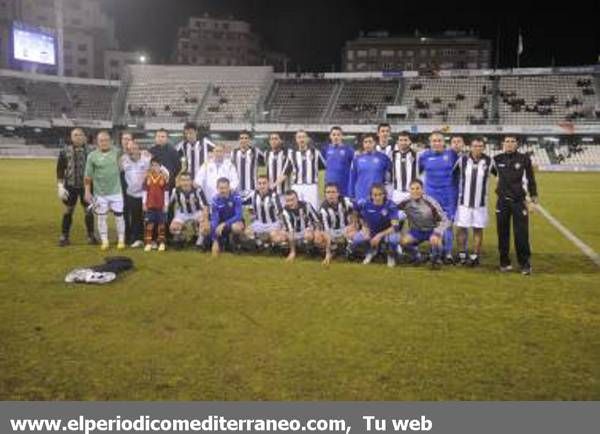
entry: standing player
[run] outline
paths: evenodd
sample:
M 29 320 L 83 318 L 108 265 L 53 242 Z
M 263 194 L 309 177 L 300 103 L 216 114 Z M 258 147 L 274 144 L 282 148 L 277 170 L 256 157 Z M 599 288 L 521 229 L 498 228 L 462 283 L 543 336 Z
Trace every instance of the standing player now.
M 412 143 L 409 132 L 404 131 L 399 134 L 396 145 L 392 153 L 392 186 L 393 184 L 392 200 L 397 204 L 410 197 L 410 184 L 416 178 L 418 173 L 417 166 L 417 152 L 411 148 Z
M 345 245 L 348 238 L 352 238 L 357 230 L 353 213 L 353 205 L 350 199 L 340 195 L 337 184 L 333 183 L 327 183 L 325 187 L 325 199 L 322 204 L 319 211 L 323 228 L 323 234 L 315 239 L 315 244 L 326 251 L 324 263 L 329 264 L 331 257 L 331 251 Z
M 286 259 L 289 263 L 294 260 L 296 256 L 296 243 L 303 244 L 309 250 L 315 239 L 315 236 L 319 236 L 320 221 L 317 213 L 310 203 L 299 200 L 297 193 L 293 190 L 288 190 L 285 194 L 285 205 L 281 214 L 281 218 L 283 229 L 274 234 L 273 240 L 277 243 L 288 243 L 290 250 Z
M 254 147 L 251 147 L 251 133 L 245 130 L 240 132 L 239 137 L 239 146 L 233 150 L 232 157 L 232 162 L 236 169 L 239 180 L 239 191 L 242 198 L 246 197 L 249 193 L 255 190 L 258 173 L 258 166 L 262 159 L 262 153 Z
M 392 158 L 392 153 L 394 148 L 391 127 L 389 123 L 379 123 L 377 127 L 377 137 L 376 150 L 383 153 L 390 159 Z M 387 196 L 388 198 L 392 198 L 393 193 L 392 176 L 392 172 L 386 174 L 385 185 Z
M 186 224 L 193 223 L 197 231 L 196 247 L 201 248 L 204 244 L 205 238 L 209 235 L 210 231 L 209 218 L 209 207 L 206 197 L 200 188 L 193 186 L 191 174 L 187 172 L 182 172 L 179 176 L 179 185 L 171 192 L 170 201 L 175 207 L 174 216 L 169 228 L 174 240 L 180 248 L 183 244 L 183 235 L 182 231 Z
M 354 148 L 343 143 L 343 133 L 341 127 L 335 126 L 330 129 L 330 142 L 325 148 L 322 153 L 326 168 L 325 173 L 325 183 L 333 183 L 338 186 L 339 192 L 343 196 L 347 195 L 348 184 L 349 185 L 351 165 L 354 158 Z
M 444 135 L 438 131 L 434 131 L 429 138 L 431 149 L 425 151 L 420 155 L 418 160 L 419 172 L 425 174 L 425 193 L 435 199 L 441 206 L 450 222 L 452 223 L 454 220 L 458 198 L 458 178 L 456 174 L 458 155 L 454 149 L 445 149 Z M 453 232 L 452 225 L 450 225 L 444 235 L 444 262 L 451 265 L 454 261 L 452 256 L 453 240 Z
M 280 215 L 283 210 L 279 195 L 274 191 L 269 188 L 269 181 L 267 175 L 259 175 L 257 182 L 257 189 L 251 192 L 244 200 L 244 204 L 250 205 L 251 208 L 252 222 L 249 228 L 248 235 L 254 240 L 258 247 L 273 241 L 273 238 L 280 229 Z
M 151 160 L 151 165 L 144 182 L 144 190 L 142 199 L 143 209 L 145 216 L 145 244 L 144 251 L 149 252 L 152 248 L 153 235 L 156 228 L 158 251 L 164 251 L 166 248 L 166 216 L 169 205 L 169 193 L 168 186 L 169 178 L 163 171 L 158 158 L 154 157 Z
M 221 250 L 225 248 L 232 242 L 235 244 L 237 240 L 244 232 L 244 226 L 242 206 L 242 201 L 238 194 L 233 192 L 228 178 L 220 178 L 217 182 L 217 195 L 212 199 L 210 212 L 211 218 L 212 255 L 217 256 Z
M 390 158 L 393 150 L 393 141 L 391 133 L 391 127 L 389 123 L 380 123 L 377 127 L 377 137 L 376 150 L 383 153 Z
M 504 272 L 512 270 L 509 253 L 511 217 L 513 222 L 514 239 L 518 262 L 523 275 L 531 275 L 529 232 L 528 228 L 529 212 L 527 204 L 527 193 L 533 203 L 537 205 L 537 187 L 530 157 L 517 151 L 518 143 L 516 136 L 506 136 L 503 142 L 504 152 L 494 157 L 492 173 L 498 176 L 498 181 L 496 191 L 498 198 L 496 208 L 498 240 L 498 245 L 500 256 L 500 270 Z
M 129 215 L 130 211 L 128 206 L 127 195 L 127 188 L 128 190 L 127 182 L 123 168 L 121 166 L 120 177 L 121 182 L 121 186 L 123 193 L 124 208 L 123 212 L 124 214 L 125 228 L 125 237 L 127 244 L 133 243 L 130 223 L 131 219 Z M 120 142 L 120 155 L 126 155 L 129 150 L 129 143 L 133 138 L 133 134 L 129 131 L 126 130 L 121 133 Z
M 218 192 L 218 183 L 219 179 L 224 178 L 229 181 L 228 185 L 231 190 L 237 191 L 239 184 L 238 174 L 234 166 L 229 158 L 225 158 L 225 151 L 223 145 L 215 145 L 212 158 L 205 162 L 197 173 L 193 183 L 203 190 L 210 204 Z
M 316 209 L 319 207 L 319 169 L 324 168 L 324 162 L 321 153 L 309 146 L 309 137 L 305 131 L 301 130 L 295 133 L 295 138 L 297 149 L 289 151 L 289 157 L 292 163 L 293 170 L 292 177 L 292 189 L 297 192 L 299 199 L 309 203 Z
M 459 262 L 463 265 L 468 264 L 474 266 L 479 265 L 481 248 L 483 236 L 483 229 L 487 226 L 488 216 L 486 199 L 487 195 L 487 182 L 491 166 L 491 158 L 484 153 L 485 143 L 483 138 L 478 137 L 471 140 L 470 153 L 460 157 L 458 165 L 459 173 L 459 199 L 456 220 L 458 244 L 460 249 L 459 256 Z M 473 231 L 473 252 L 469 257 L 467 252 L 468 242 L 468 231 L 471 227 Z
M 465 142 L 463 137 L 459 135 L 453 135 L 450 140 L 450 148 L 460 155 L 463 153 L 465 146 Z
M 291 188 L 290 177 L 293 168 L 287 152 L 283 148 L 283 144 L 279 133 L 269 133 L 269 144 L 270 148 L 265 154 L 265 159 L 266 171 L 269 181 L 271 190 L 272 189 L 281 196 L 288 190 Z
M 120 161 L 120 166 L 124 175 L 126 188 L 125 197 L 125 209 L 128 211 L 124 214 L 126 225 L 130 230 L 130 239 L 126 241 L 134 248 L 138 248 L 143 246 L 143 224 L 144 220 L 143 205 L 144 182 L 150 166 L 151 155 L 146 151 L 140 151 L 139 145 L 136 138 L 132 137 L 127 146 L 127 153 L 121 156 Z
M 363 152 L 355 156 L 352 165 L 348 190 L 349 196 L 357 201 L 369 199 L 371 187 L 375 184 L 384 184 L 387 175 L 391 170 L 391 160 L 383 153 L 375 150 L 375 137 L 371 134 L 366 134 L 362 139 Z
M 58 192 L 58 196 L 64 205 L 64 210 L 62 218 L 62 232 L 59 241 L 59 246 L 63 247 L 70 244 L 69 235 L 75 206 L 79 200 L 84 210 L 85 216 L 85 223 L 87 234 L 89 244 L 98 244 L 94 234 L 94 219 L 92 211 L 89 208 L 90 203 L 85 199 L 84 179 L 86 163 L 88 152 L 86 136 L 82 128 L 74 128 L 71 132 L 71 145 L 67 145 L 59 154 L 56 170 Z
M 149 151 L 153 157 L 156 157 L 161 165 L 166 168 L 169 174 L 169 189 L 174 189 L 177 176 L 181 170 L 181 163 L 179 154 L 169 142 L 169 135 L 167 130 L 163 129 L 158 129 L 155 134 L 155 144 Z
M 432 268 L 437 269 L 441 264 L 441 256 L 443 252 L 443 236 L 450 223 L 440 205 L 436 200 L 424 194 L 423 189 L 423 184 L 421 180 L 415 179 L 410 185 L 410 197 L 399 204 L 399 208 L 406 213 L 407 218 L 409 225 L 409 232 L 402 237 L 402 244 L 416 262 L 420 262 L 420 254 L 417 246 L 423 242 L 429 242 L 431 246 L 431 262 Z
M 111 210 L 115 218 L 118 239 L 117 250 L 125 249 L 125 225 L 123 215 L 123 198 L 120 180 L 119 151 L 112 146 L 111 137 L 108 131 L 102 130 L 97 133 L 96 139 L 97 143 L 97 149 L 90 153 L 87 158 L 84 181 L 85 187 L 85 200 L 89 203 L 95 203 L 95 211 L 97 215 L 97 222 L 98 230 L 101 240 L 101 250 L 109 249 L 107 214 Z
M 385 251 L 387 255 L 387 263 L 388 267 L 394 267 L 396 264 L 396 255 L 402 253 L 399 249 L 400 241 L 400 224 L 405 218 L 404 212 L 399 212 L 397 205 L 387 198 L 385 189 L 382 184 L 374 184 L 371 188 L 371 194 L 369 200 L 357 201 L 356 208 L 364 227 L 364 231 L 357 231 L 352 239 L 352 248 L 365 243 L 369 244 L 369 249 L 364 259 L 363 264 L 369 264 L 378 253 Z
M 210 143 L 198 137 L 198 126 L 193 122 L 188 122 L 184 125 L 183 134 L 184 139 L 174 147 L 178 154 L 181 163 L 182 169 L 189 173 L 193 179 L 194 179 L 199 169 L 208 159 L 209 152 L 212 147 Z M 178 173 L 178 172 L 173 174 L 174 178 Z

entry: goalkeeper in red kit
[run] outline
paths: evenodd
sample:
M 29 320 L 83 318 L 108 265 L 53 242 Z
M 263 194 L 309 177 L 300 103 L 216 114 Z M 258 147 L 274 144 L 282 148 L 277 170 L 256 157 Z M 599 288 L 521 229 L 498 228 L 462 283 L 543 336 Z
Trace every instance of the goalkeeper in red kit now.
M 169 177 L 164 172 L 158 159 L 154 158 L 151 161 L 151 166 L 144 182 L 143 203 L 143 208 L 145 215 L 145 237 L 144 235 L 145 246 L 144 251 L 150 251 L 152 248 L 153 235 L 156 227 L 158 251 L 164 251 L 166 248 L 166 214 L 168 209 L 169 201 L 168 183 Z

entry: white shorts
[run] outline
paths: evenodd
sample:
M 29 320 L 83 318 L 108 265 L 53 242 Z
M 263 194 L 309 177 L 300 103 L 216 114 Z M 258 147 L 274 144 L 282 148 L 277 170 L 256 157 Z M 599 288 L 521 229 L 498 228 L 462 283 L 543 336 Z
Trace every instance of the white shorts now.
M 201 220 L 202 214 L 201 210 L 194 213 L 185 213 L 178 210 L 176 210 L 175 214 L 172 221 L 175 222 L 183 224 L 187 223 L 188 221 L 192 221 L 197 222 Z
M 95 199 L 95 212 L 100 215 L 107 214 L 109 210 L 115 213 L 123 213 L 123 207 L 124 207 L 122 194 L 114 194 L 116 195 L 96 196 Z
M 328 234 L 333 242 L 341 239 L 346 239 L 345 234 L 345 229 L 343 228 L 341 229 L 329 229 Z
M 255 235 L 264 234 L 270 234 L 271 232 L 279 230 L 281 228 L 280 223 L 276 222 L 277 223 L 263 223 L 259 221 L 255 221 L 251 223 L 250 227 L 252 231 Z
M 310 203 L 317 211 L 320 207 L 318 189 L 318 185 L 314 184 L 295 184 L 291 187 L 297 193 L 300 200 Z
M 410 198 L 410 194 L 411 193 L 398 190 L 394 190 L 391 197 L 393 202 L 397 204 L 401 202 Z
M 486 228 L 488 221 L 488 214 L 487 207 L 470 208 L 459 204 L 456 214 L 455 222 L 456 226 L 464 228 Z

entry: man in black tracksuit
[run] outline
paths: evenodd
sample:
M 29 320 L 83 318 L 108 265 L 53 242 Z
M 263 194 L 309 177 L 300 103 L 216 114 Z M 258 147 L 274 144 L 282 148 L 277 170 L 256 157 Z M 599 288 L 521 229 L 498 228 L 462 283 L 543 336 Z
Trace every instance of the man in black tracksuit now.
M 498 176 L 496 192 L 498 196 L 496 208 L 498 241 L 498 245 L 500 257 L 500 271 L 508 271 L 512 269 L 509 254 L 511 217 L 513 225 L 515 247 L 519 264 L 523 275 L 531 274 L 529 234 L 528 227 L 529 212 L 526 197 L 528 193 L 532 202 L 537 204 L 537 188 L 530 156 L 517 151 L 518 143 L 515 136 L 506 136 L 503 142 L 504 152 L 495 156 L 491 171 Z

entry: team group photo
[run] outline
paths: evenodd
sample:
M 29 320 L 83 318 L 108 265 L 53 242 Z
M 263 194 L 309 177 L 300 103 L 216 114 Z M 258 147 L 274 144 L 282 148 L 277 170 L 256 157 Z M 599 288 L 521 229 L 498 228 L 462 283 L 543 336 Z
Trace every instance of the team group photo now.
M 600 65 L 594 12 L 588 6 L 483 4 L 398 2 L 348 0 L 344 2 L 208 0 L 0 0 L 0 402 L 130 401 L 305 401 L 591 401 L 600 399 L 600 230 Z

